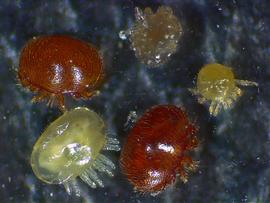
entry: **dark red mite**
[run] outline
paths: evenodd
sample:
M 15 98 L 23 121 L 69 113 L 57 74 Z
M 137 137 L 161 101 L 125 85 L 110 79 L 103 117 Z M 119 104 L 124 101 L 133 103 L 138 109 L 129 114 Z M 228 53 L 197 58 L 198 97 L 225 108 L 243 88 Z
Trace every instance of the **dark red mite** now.
M 88 43 L 72 37 L 63 35 L 52 35 L 50 36 L 43 36 L 34 38 L 27 43 L 23 49 L 20 58 L 18 76 L 20 81 L 23 86 L 28 88 L 32 91 L 38 93 L 33 99 L 34 103 L 46 99 L 47 99 L 50 106 L 55 102 L 62 108 L 64 108 L 64 95 L 67 94 L 71 95 L 76 98 L 81 98 L 86 99 L 92 96 L 103 82 L 104 74 L 104 70 L 101 58 L 96 48 Z
M 145 193 L 157 194 L 162 191 L 168 186 L 175 182 L 178 173 L 182 181 L 186 182 L 188 177 L 188 171 L 197 169 L 197 161 L 194 161 L 188 153 L 198 145 L 198 141 L 196 136 L 197 128 L 189 121 L 185 112 L 179 107 L 172 105 L 159 105 L 153 107 L 149 110 L 140 118 L 131 131 L 123 148 L 121 153 L 120 162 L 123 171 L 126 175 L 128 179 L 134 186 L 135 190 Z

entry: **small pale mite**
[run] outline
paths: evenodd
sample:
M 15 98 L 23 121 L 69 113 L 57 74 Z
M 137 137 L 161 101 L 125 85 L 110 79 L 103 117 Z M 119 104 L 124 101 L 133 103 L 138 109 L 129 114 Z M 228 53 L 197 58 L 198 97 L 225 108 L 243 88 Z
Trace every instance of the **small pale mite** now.
M 208 101 L 210 102 L 209 111 L 211 115 L 216 116 L 218 115 L 222 108 L 226 109 L 230 108 L 237 99 L 241 96 L 243 92 L 238 86 L 259 86 L 256 82 L 245 80 L 236 79 L 234 74 L 231 68 L 221 64 L 214 63 L 212 64 L 208 64 L 202 67 L 198 74 L 197 79 L 197 83 L 195 88 L 191 88 L 190 90 L 193 94 L 198 96 L 199 103 L 205 103 Z
M 130 39 L 132 49 L 133 49 L 138 59 L 143 63 L 150 67 L 157 67 L 167 62 L 172 54 L 176 52 L 180 38 L 183 32 L 181 24 L 177 17 L 173 14 L 173 10 L 169 7 L 165 6 L 160 6 L 155 13 L 148 7 L 143 10 L 139 8 L 135 8 L 135 22 L 132 28 L 125 33 L 130 35 L 129 39 Z M 120 37 L 124 36 L 122 31 Z

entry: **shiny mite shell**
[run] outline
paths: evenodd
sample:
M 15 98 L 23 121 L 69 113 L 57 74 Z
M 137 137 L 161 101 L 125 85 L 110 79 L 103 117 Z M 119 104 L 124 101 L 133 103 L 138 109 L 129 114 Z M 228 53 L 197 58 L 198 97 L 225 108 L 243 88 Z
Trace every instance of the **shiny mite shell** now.
M 50 184 L 64 184 L 69 194 L 73 192 L 77 195 L 81 193 L 76 183 L 76 177 L 80 177 L 85 182 L 92 187 L 103 186 L 102 182 L 98 177 L 94 169 L 106 173 L 111 176 L 113 175 L 112 171 L 115 167 L 113 163 L 110 160 L 100 153 L 102 149 L 109 150 L 119 150 L 118 141 L 112 138 L 107 138 L 105 134 L 105 125 L 102 119 L 94 112 L 86 108 L 77 108 L 66 112 L 47 127 L 34 146 L 31 157 L 31 166 L 36 176 L 43 181 Z
M 136 123 L 134 127 L 129 134 L 126 142 L 122 150 L 120 160 L 121 166 L 128 179 L 134 186 L 135 190 L 145 193 L 157 194 L 165 189 L 166 187 L 175 182 L 177 174 L 179 174 L 181 179 L 185 182 L 187 181 L 187 172 L 190 170 L 195 170 L 197 166 L 197 162 L 192 160 L 192 159 L 188 153 L 198 145 L 198 141 L 196 136 L 197 128 L 191 123 L 189 121 L 184 111 L 179 107 L 172 105 L 159 105 L 153 107 L 144 114 Z
M 92 96 L 103 82 L 104 74 L 104 70 L 101 57 L 96 49 L 90 44 L 69 36 L 61 35 L 53 35 L 47 36 L 35 37 L 26 44 L 21 53 L 19 64 L 18 76 L 22 85 L 37 93 L 37 94 L 33 99 L 34 103 L 45 99 L 49 100 L 48 104 L 52 105 L 55 101 L 62 108 L 64 108 L 64 94 L 69 94 L 77 98 L 88 98 Z
M 240 80 L 236 79 L 233 72 L 231 68 L 221 64 L 213 63 L 215 64 L 208 64 L 202 67 L 198 74 L 196 88 L 190 89 L 192 93 L 199 96 L 198 102 L 203 103 L 210 101 L 211 103 L 209 109 L 210 114 L 216 116 L 220 112 L 221 108 L 227 109 L 231 107 L 234 101 L 236 101 L 242 94 L 242 90 L 236 85 L 249 86 L 257 86 L 258 83 L 245 80 Z
M 133 26 L 130 31 L 130 39 L 132 47 L 136 55 L 141 61 L 143 63 L 150 66 L 155 67 L 159 66 L 167 62 L 169 58 L 177 49 L 178 42 L 182 34 L 182 27 L 179 20 L 173 13 L 172 8 L 164 6 L 160 6 L 154 14 L 150 7 L 146 7 L 143 12 L 140 8 L 136 8 L 135 11 L 136 20 Z

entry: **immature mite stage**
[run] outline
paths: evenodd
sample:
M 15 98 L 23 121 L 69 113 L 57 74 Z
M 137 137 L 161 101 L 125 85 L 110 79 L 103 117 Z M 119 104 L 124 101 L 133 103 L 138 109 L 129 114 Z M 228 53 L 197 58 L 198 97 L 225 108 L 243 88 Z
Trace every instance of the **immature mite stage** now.
M 235 79 L 234 73 L 231 68 L 220 64 L 215 63 L 213 64 L 209 64 L 204 66 L 199 72 L 197 77 L 197 81 L 196 88 L 190 90 L 193 94 L 198 95 L 198 99 L 199 103 L 205 103 L 208 101 L 210 101 L 209 111 L 211 115 L 216 116 L 220 112 L 222 107 L 226 109 L 230 108 L 233 104 L 242 94 L 242 90 L 237 85 L 244 86 L 257 86 L 259 85 L 255 82 L 244 80 Z
M 193 160 L 190 155 L 189 152 L 198 146 L 198 140 L 195 134 L 197 133 L 197 127 L 189 121 L 185 112 L 179 107 L 172 105 L 159 105 L 153 107 L 146 112 L 136 123 L 129 134 L 121 153 L 120 160 L 121 166 L 124 173 L 137 191 L 154 195 L 159 193 L 167 187 L 175 182 L 178 174 L 183 182 L 188 181 L 188 172 L 193 171 L 197 168 L 198 162 Z
M 133 26 L 127 33 L 130 34 L 130 38 L 132 49 L 134 50 L 137 57 L 141 62 L 147 65 L 152 67 L 156 67 L 161 65 L 168 61 L 171 55 L 176 52 L 177 48 L 178 42 L 182 34 L 182 27 L 179 20 L 173 13 L 172 8 L 164 6 L 160 6 L 154 14 L 150 7 L 146 7 L 143 11 L 139 8 L 135 8 L 135 16 L 136 20 Z
M 68 194 L 74 194 L 80 197 L 80 188 L 78 187 L 76 179 L 79 177 L 92 188 L 100 187 L 104 187 L 102 180 L 98 176 L 97 171 L 113 176 L 114 163 L 108 158 L 100 153 L 103 150 L 110 150 L 119 151 L 120 149 L 118 139 L 107 137 L 105 133 L 105 124 L 99 115 L 92 111 L 86 108 L 78 107 L 65 113 L 49 125 L 40 137 L 34 146 L 31 157 L 31 166 L 36 176 L 43 181 L 50 184 L 63 184 L 65 187 Z
M 48 105 L 58 104 L 60 108 L 65 109 L 64 95 L 70 95 L 76 98 L 81 98 L 86 99 L 96 94 L 98 89 L 103 82 L 104 76 L 104 68 L 98 50 L 88 43 L 72 37 L 63 35 L 53 35 L 47 36 L 35 37 L 26 44 L 21 53 L 19 64 L 18 77 L 22 85 L 37 94 L 32 101 L 37 102 L 44 100 L 48 100 Z

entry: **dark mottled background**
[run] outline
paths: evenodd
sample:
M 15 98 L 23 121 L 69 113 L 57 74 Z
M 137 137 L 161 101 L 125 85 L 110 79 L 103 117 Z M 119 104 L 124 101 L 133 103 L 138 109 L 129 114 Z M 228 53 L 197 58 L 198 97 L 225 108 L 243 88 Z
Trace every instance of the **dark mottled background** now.
M 269 158 L 270 154 L 270 66 L 270 0 L 158 0 L 137 1 L 125 0 L 62 0 L 56 1 L 0 0 L 0 202 L 6 203 L 13 202 L 26 203 L 43 202 L 82 202 L 97 203 L 110 202 L 115 203 L 122 202 L 135 203 L 162 202 L 170 203 L 191 202 L 223 203 L 236 202 L 270 202 L 269 186 L 270 180 Z M 136 111 L 139 116 L 152 105 L 164 103 L 171 103 L 183 106 L 200 127 L 199 136 L 201 144 L 195 155 L 200 162 L 200 169 L 190 176 L 189 182 L 185 184 L 179 182 L 162 194 L 155 197 L 135 193 L 117 166 L 116 176 L 112 179 L 104 176 L 106 187 L 102 189 L 91 189 L 81 182 L 80 186 L 83 188 L 83 198 L 69 197 L 62 186 L 44 184 L 34 176 L 29 163 L 29 159 L 33 145 L 46 126 L 62 113 L 56 108 L 49 109 L 44 103 L 34 105 L 30 101 L 33 95 L 17 85 L 16 72 L 20 50 L 27 41 L 34 36 L 54 33 L 69 34 L 93 43 L 99 48 L 103 54 L 108 74 L 108 79 L 99 96 L 87 101 L 69 101 L 70 106 L 84 105 L 96 111 L 107 121 L 109 129 L 123 144 L 128 132 L 124 125 L 130 111 Z M 134 21 L 134 6 L 143 8 L 149 6 L 154 9 L 161 5 L 170 5 L 183 24 L 184 35 L 179 44 L 179 49 L 163 67 L 150 69 L 140 63 L 129 48 L 129 42 L 119 39 L 119 31 L 128 29 Z M 194 80 L 201 66 L 210 62 L 219 62 L 233 67 L 238 78 L 259 82 L 259 88 L 249 87 L 245 88 L 245 93 L 230 111 L 223 112 L 216 118 L 210 117 L 206 106 L 200 105 L 187 89 L 194 86 Z M 118 163 L 119 153 L 109 152 L 105 154 Z

